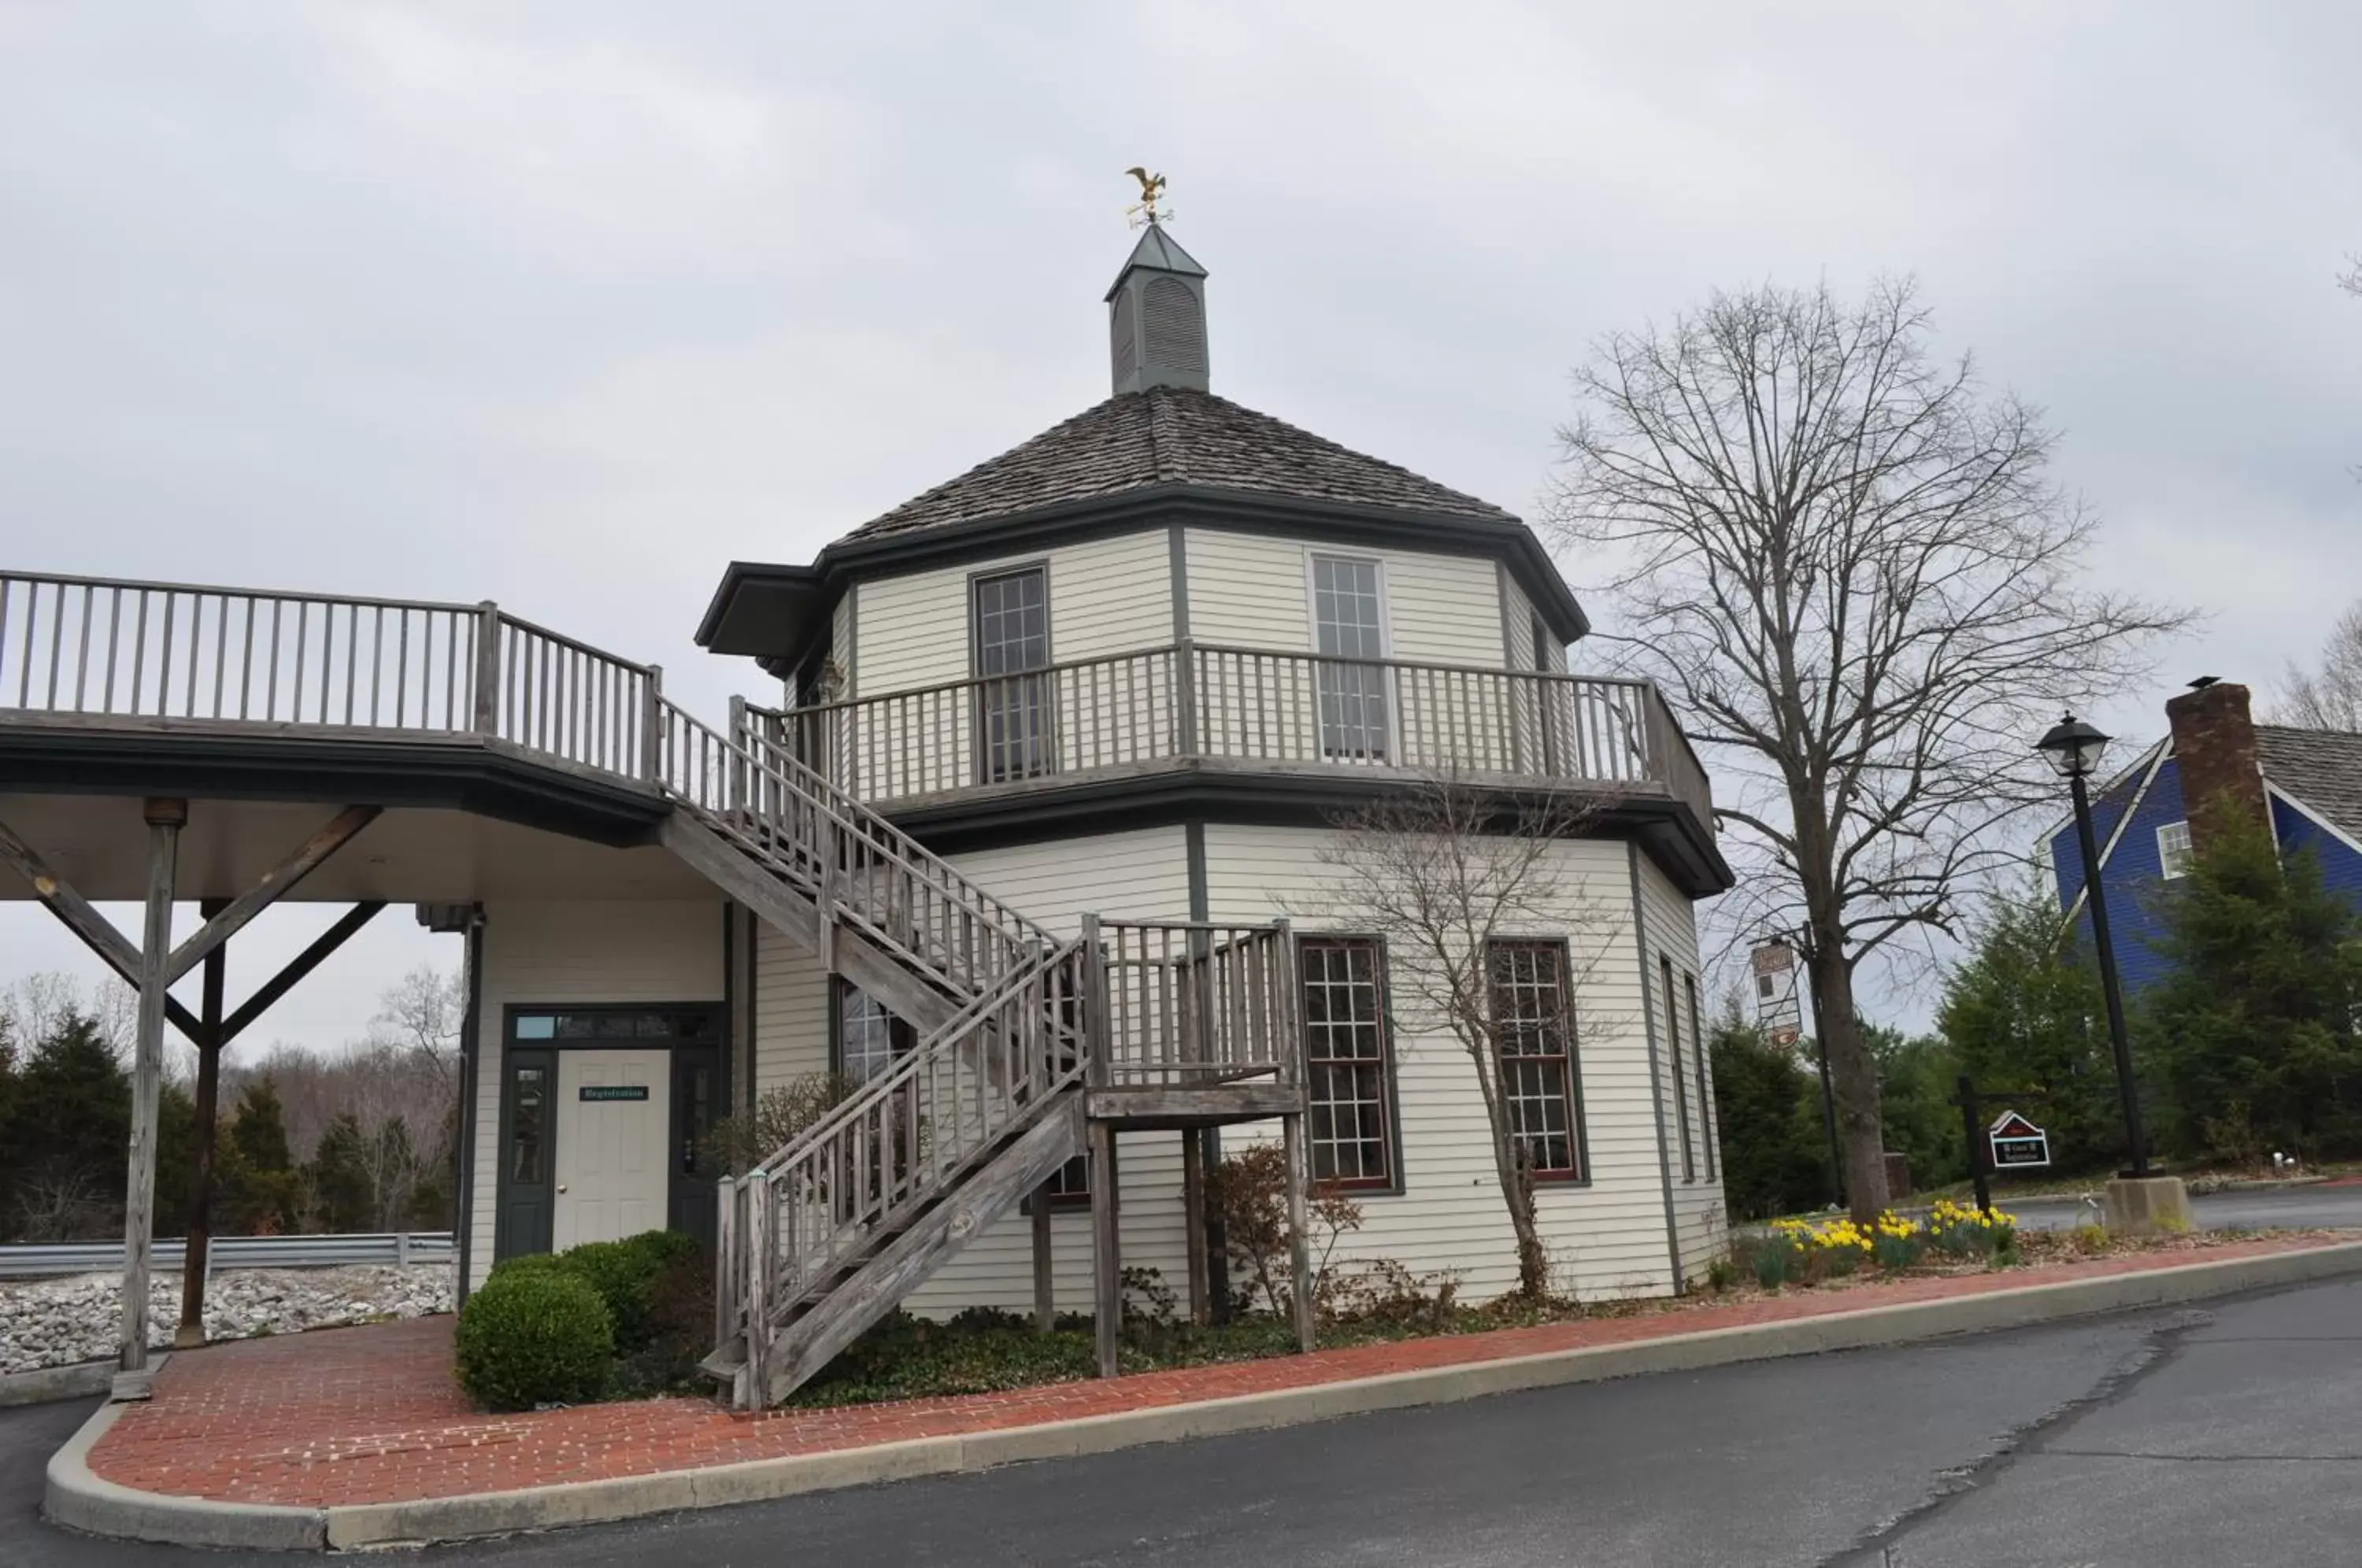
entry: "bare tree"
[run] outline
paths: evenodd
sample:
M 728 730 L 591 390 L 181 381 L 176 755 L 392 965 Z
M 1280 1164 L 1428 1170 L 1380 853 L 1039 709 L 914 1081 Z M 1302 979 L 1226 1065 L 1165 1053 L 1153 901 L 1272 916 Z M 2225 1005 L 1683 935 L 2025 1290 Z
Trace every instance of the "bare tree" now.
M 2083 558 L 2097 520 L 2047 477 L 2055 438 L 2031 406 L 1981 388 L 1970 358 L 1940 359 L 1929 349 L 1930 318 L 1908 282 L 1880 282 L 1855 306 L 1821 289 L 1726 293 L 1665 326 L 1607 336 L 1576 380 L 1584 413 L 1560 434 L 1565 465 L 1551 509 L 1556 536 L 1601 577 L 1622 629 L 1604 639 L 1668 687 L 1717 763 L 1717 815 L 1752 862 L 1740 885 L 1750 934 L 1801 933 L 1821 1013 L 1844 1139 L 1849 1205 L 1863 1219 L 1885 1204 L 1879 1085 L 1855 1007 L 1856 972 L 1906 934 L 1952 933 L 1963 894 L 2010 851 L 2007 831 L 2023 810 L 2059 799 L 2029 746 L 2060 708 L 2103 700 L 2148 669 L 2151 640 L 2187 617 L 2083 584 Z
M 2362 731 L 2362 602 L 2357 602 L 2339 617 L 2323 645 L 2318 670 L 2308 671 L 2291 662 L 2288 665 L 2277 698 L 2278 716 L 2302 727 L 2347 732 Z
M 1485 1108 L 1498 1187 L 1516 1234 L 1518 1292 L 1535 1299 L 1548 1294 L 1550 1260 L 1536 1217 L 1535 1170 L 1572 1165 L 1575 1131 L 1568 1120 L 1551 1120 L 1547 1105 L 1568 1106 L 1579 982 L 1595 966 L 1617 918 L 1585 895 L 1557 850 L 1584 829 L 1591 813 L 1562 796 L 1507 802 L 1445 774 L 1336 818 L 1338 833 L 1319 855 L 1330 874 L 1320 910 L 1385 939 L 1389 960 L 1389 994 L 1414 1030 L 1448 1031 L 1470 1057 Z M 1511 940 L 1543 938 L 1568 970 L 1549 985 L 1495 986 Z M 1515 995 L 1516 1005 L 1496 1007 L 1496 993 Z

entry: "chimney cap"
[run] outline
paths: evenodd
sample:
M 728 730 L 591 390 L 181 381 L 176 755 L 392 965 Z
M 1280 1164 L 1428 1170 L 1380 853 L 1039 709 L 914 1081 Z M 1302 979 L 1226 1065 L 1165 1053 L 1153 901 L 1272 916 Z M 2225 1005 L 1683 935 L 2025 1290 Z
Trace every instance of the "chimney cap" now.
M 2189 690 L 2202 690 L 2219 682 L 2220 678 L 2213 675 L 2203 675 L 2188 683 Z

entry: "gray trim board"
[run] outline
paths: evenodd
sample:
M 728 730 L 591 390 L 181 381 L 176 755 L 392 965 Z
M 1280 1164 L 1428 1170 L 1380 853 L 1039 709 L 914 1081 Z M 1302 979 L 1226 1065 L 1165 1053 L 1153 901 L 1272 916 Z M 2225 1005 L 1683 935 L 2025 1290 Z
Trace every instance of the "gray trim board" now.
M 1176 642 L 1187 639 L 1192 635 L 1188 583 L 1188 563 L 1186 524 L 1175 520 L 1168 525 L 1168 573 L 1171 592 L 1173 636 Z
M 472 906 L 463 936 L 465 957 L 465 1012 L 461 1025 L 462 1094 L 459 1163 L 455 1187 L 454 1226 L 457 1253 L 455 1309 L 465 1305 L 469 1296 L 472 1258 L 482 1058 L 481 1021 L 485 910 L 480 903 Z
M 1661 1069 L 1658 1055 L 1654 1002 L 1650 1001 L 1649 953 L 1643 912 L 1638 845 L 1627 845 L 1631 911 L 1635 929 L 1635 954 L 1639 968 L 1646 1043 L 1649 1054 L 1652 1114 L 1672 1294 L 1684 1295 L 1685 1282 L 1682 1265 L 1671 1164 L 1666 1144 Z
M 880 801 L 876 809 L 940 854 L 1062 838 L 1076 834 L 1201 821 L 1288 826 L 1331 827 L 1335 816 L 1417 784 L 1415 774 L 1285 772 L 1209 767 L 1177 762 L 1147 771 L 1065 779 L 1053 776 L 1007 792 L 969 794 L 907 807 Z M 1609 798 L 1594 823 L 1593 837 L 1637 839 L 1678 889 L 1694 899 L 1727 890 L 1736 881 L 1706 826 L 1670 795 L 1639 793 Z M 1505 789 L 1499 795 L 1509 810 L 1538 795 Z

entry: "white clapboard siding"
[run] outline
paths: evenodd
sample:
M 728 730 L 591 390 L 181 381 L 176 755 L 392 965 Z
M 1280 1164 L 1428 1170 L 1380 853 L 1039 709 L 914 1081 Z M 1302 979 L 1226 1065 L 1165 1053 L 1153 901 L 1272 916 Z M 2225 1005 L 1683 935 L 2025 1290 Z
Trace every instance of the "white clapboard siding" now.
M 1502 668 L 1504 664 L 1500 591 L 1495 563 L 1483 557 L 1352 548 L 1196 527 L 1187 531 L 1191 635 L 1200 643 L 1292 651 L 1313 649 L 1308 558 L 1317 552 L 1382 562 L 1389 657 L 1406 660 Z
M 712 1002 L 723 1000 L 724 965 L 723 903 L 712 901 L 513 901 L 486 905 L 479 1024 L 480 1049 L 470 1248 L 471 1284 L 480 1283 L 491 1265 L 494 1249 L 505 1010 L 513 1006 Z
M 1538 1201 L 1559 1287 L 1592 1299 L 1665 1291 L 1669 1286 L 1664 1201 L 1657 1148 L 1628 865 L 1624 845 L 1604 841 L 1573 841 L 1555 852 L 1562 918 L 1533 935 L 1568 937 L 1577 988 L 1579 1074 L 1591 1180 L 1586 1186 L 1546 1186 Z M 1404 1191 L 1362 1195 L 1363 1229 L 1341 1239 L 1336 1256 L 1349 1264 L 1386 1258 L 1425 1274 L 1454 1271 L 1469 1298 L 1486 1299 L 1515 1285 L 1514 1240 L 1491 1161 L 1487 1121 L 1473 1066 L 1457 1037 L 1421 1012 L 1404 968 L 1410 955 L 1388 955 Z M 1333 893 L 1336 873 L 1320 856 L 1335 835 L 1318 830 L 1211 824 L 1206 830 L 1209 914 L 1216 921 L 1252 921 L 1287 915 L 1300 933 L 1352 933 L 1358 922 Z M 1223 1132 L 1227 1147 L 1258 1135 L 1258 1128 L 1233 1128 Z
M 1159 527 L 957 567 L 865 580 L 860 587 L 856 625 L 858 695 L 866 699 L 970 678 L 969 583 L 976 576 L 1039 562 L 1047 563 L 1052 658 L 1063 662 L 1165 646 L 1174 640 L 1168 530 Z
M 757 1095 L 800 1077 L 831 1069 L 829 975 L 805 944 L 758 921 L 756 925 L 754 992 L 755 1078 Z
M 1535 620 L 1530 602 L 1506 566 L 1496 566 L 1505 656 L 1510 669 L 1533 669 L 1539 668 L 1535 634 Z
M 852 696 L 859 682 L 859 653 L 855 629 L 857 618 L 859 585 L 856 581 L 841 596 L 832 613 L 831 625 L 831 654 L 838 668 L 840 679 L 845 683 L 839 696 Z
M 1184 829 L 1175 826 L 954 855 L 953 863 L 989 891 L 1059 934 L 1075 933 L 1085 911 L 1116 919 L 1183 920 L 1189 914 Z M 1187 1297 L 1187 1240 L 1182 1201 L 1180 1132 L 1156 1132 L 1121 1134 L 1119 1151 L 1122 1262 L 1126 1267 L 1155 1268 L 1178 1297 Z M 976 1304 L 1025 1311 L 1032 1305 L 1031 1220 L 1013 1210 L 977 1238 L 905 1303 L 913 1312 L 940 1317 Z M 1060 1310 L 1089 1311 L 1092 1304 L 1090 1224 L 1087 1210 L 1064 1210 L 1054 1216 L 1054 1287 Z
M 1705 1000 L 1693 905 L 1651 861 L 1638 855 L 1642 915 L 1650 954 L 1648 976 L 1660 1043 L 1663 1118 L 1683 1269 L 1686 1277 L 1698 1278 L 1727 1248 L 1727 1212 L 1719 1179 L 1720 1157 L 1714 1121 L 1710 1058 L 1705 1043 L 1705 1020 L 1693 1014 L 1691 977 L 1701 1008 Z M 1694 1180 L 1683 1180 L 1677 1115 L 1688 1116 L 1694 1152 Z M 1682 1053 L 1681 1084 L 1686 1103 L 1677 1107 L 1671 1051 L 1677 1047 Z M 1663 995 L 1661 955 L 1672 959 L 1674 993 L 1670 999 Z M 1678 1040 L 1668 1041 L 1678 1018 Z

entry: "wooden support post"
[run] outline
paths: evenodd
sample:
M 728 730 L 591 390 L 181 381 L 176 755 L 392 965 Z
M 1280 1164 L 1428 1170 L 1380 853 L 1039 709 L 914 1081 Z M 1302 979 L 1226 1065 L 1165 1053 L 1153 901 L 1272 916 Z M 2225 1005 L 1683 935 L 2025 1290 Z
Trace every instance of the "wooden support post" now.
M 769 1287 L 778 1255 L 777 1220 L 773 1191 L 768 1179 L 758 1176 L 748 1182 L 744 1249 L 745 1259 L 743 1295 L 745 1327 L 745 1360 L 738 1403 L 742 1409 L 765 1408 L 770 1401 L 768 1369 L 770 1345 Z
M 1183 1154 L 1183 1176 L 1189 1315 L 1191 1322 L 1203 1327 L 1211 1321 L 1208 1240 L 1206 1225 L 1207 1187 L 1203 1143 L 1198 1129 L 1186 1128 L 1180 1132 Z
M 485 600 L 477 606 L 476 641 L 472 701 L 472 730 L 480 735 L 491 736 L 498 734 L 502 668 L 501 619 L 496 602 Z
M 665 737 L 664 734 L 661 667 L 651 665 L 647 669 L 644 690 L 639 778 L 651 782 L 661 782 Z
M 218 1093 L 226 950 L 226 943 L 207 954 L 203 962 L 199 1020 L 204 1032 L 193 1043 L 197 1050 L 192 1182 L 186 1220 L 181 1313 L 173 1342 L 177 1349 L 197 1348 L 204 1344 L 204 1310 L 210 1274 L 210 1209 L 218 1114 Z M 200 916 L 209 921 L 221 912 L 226 901 L 215 898 L 200 902 Z
M 1055 1301 L 1053 1247 L 1052 1183 L 1046 1181 L 1032 1194 L 1031 1220 L 1032 1230 L 1034 1308 L 1037 1331 L 1046 1335 L 1055 1329 Z
M 714 1324 L 712 1337 L 717 1348 L 723 1347 L 741 1334 L 737 1318 L 737 1297 L 741 1269 L 735 1255 L 736 1231 L 735 1179 L 725 1175 L 717 1181 L 717 1207 L 715 1238 Z
M 1093 1226 L 1094 1307 L 1098 1375 L 1114 1377 L 1119 1373 L 1122 1305 L 1119 1212 L 1119 1176 L 1114 1124 L 1105 1120 L 1089 1122 L 1089 1181 Z
M 148 1392 L 149 1289 L 153 1234 L 153 1203 L 167 978 L 179 831 L 188 818 L 185 800 L 149 799 L 142 811 L 149 828 L 149 859 L 143 941 L 139 953 L 140 982 L 133 1077 L 132 1118 L 127 1163 L 119 1372 L 115 1392 L 117 1398 L 144 1398 Z
M 1309 1255 L 1308 1198 L 1309 1175 L 1302 1114 L 1292 1114 L 1283 1117 L 1285 1153 L 1288 1184 L 1287 1202 L 1290 1236 L 1290 1264 L 1294 1314 L 1300 1350 L 1308 1353 L 1315 1348 L 1314 1297 Z

